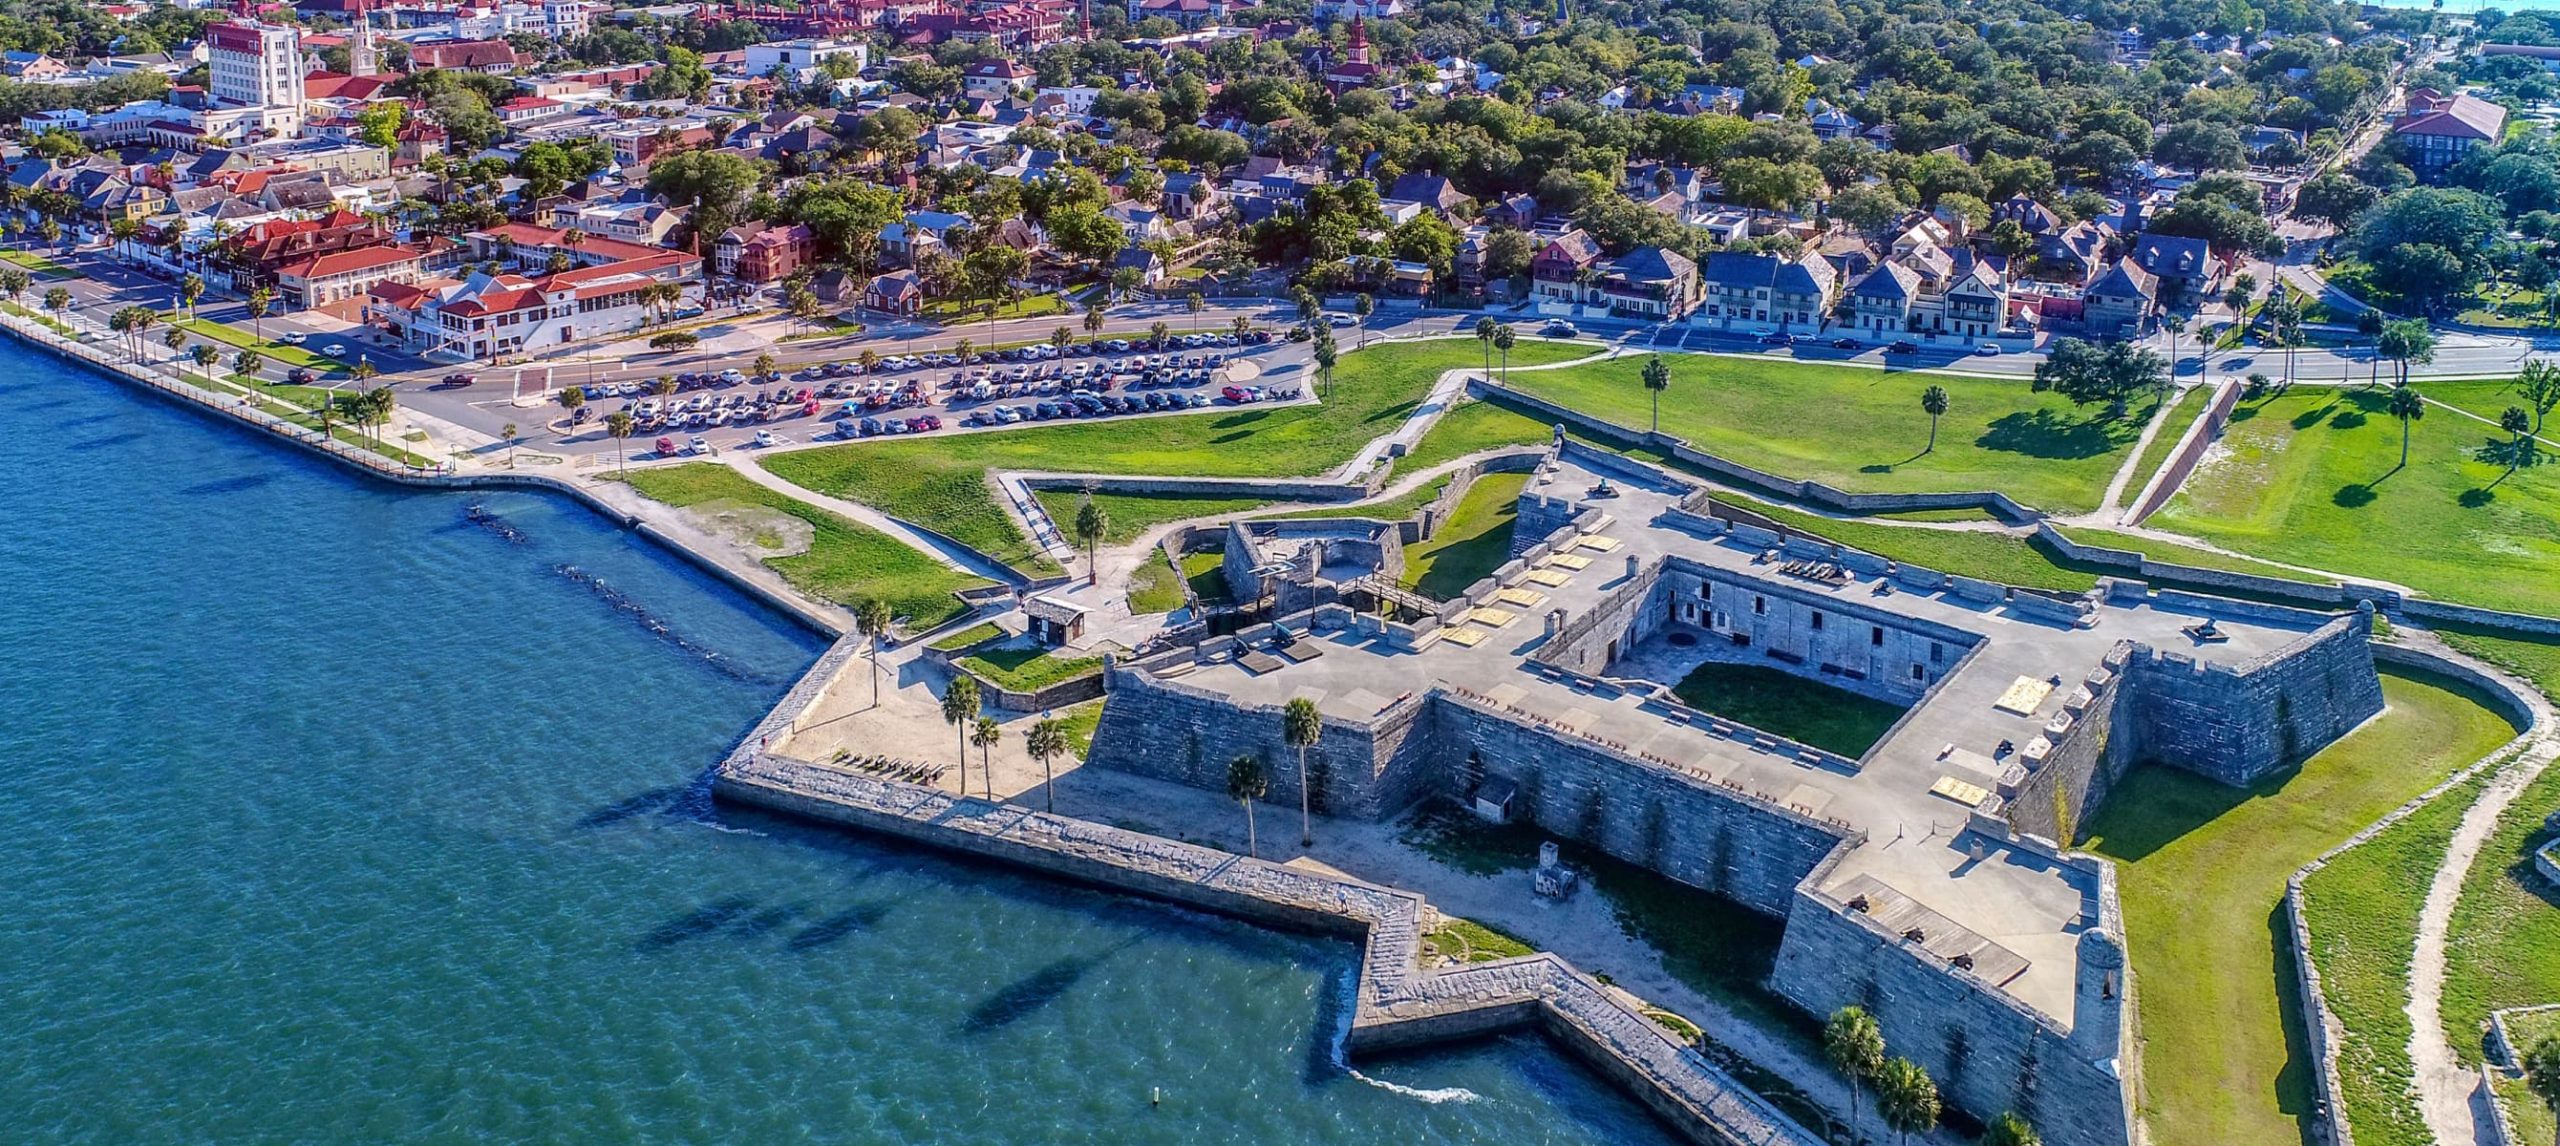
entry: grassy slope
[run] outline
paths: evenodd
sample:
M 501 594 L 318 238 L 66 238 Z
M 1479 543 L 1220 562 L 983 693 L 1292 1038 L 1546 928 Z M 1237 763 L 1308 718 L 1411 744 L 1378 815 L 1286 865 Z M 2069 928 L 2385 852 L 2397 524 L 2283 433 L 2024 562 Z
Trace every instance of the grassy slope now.
M 2242 791 L 2167 767 L 2140 767 L 2127 776 L 2085 830 L 2088 850 L 2117 859 L 2128 937 L 2137 978 L 2147 1096 L 2143 1112 L 2155 1140 L 2166 1143 L 2287 1143 L 2305 1139 L 2312 1092 L 2287 960 L 2277 944 L 2284 882 L 2292 871 L 2512 736 L 2505 720 L 2439 681 L 2388 672 L 2382 681 L 2390 711 L 2289 772 Z
M 2552 835 L 2541 830 L 2542 818 L 2560 805 L 2560 766 L 2546 770 L 2511 807 L 2468 875 L 2451 924 L 2443 1014 L 2448 1041 L 2469 1061 L 2477 1061 L 2482 1046 L 2480 1033 L 2491 1010 L 2560 1001 L 2560 897 L 2531 873 L 2531 853 Z M 2448 631 L 2445 638 L 2457 647 L 2526 677 L 2560 701 L 2560 640 L 2527 641 Z
M 1323 405 L 1220 410 L 1191 415 L 1064 424 L 997 432 L 860 443 L 774 455 L 762 463 L 788 481 L 864 503 L 906 520 L 926 524 L 1024 570 L 1052 569 L 1005 516 L 986 478 L 990 469 L 1210 476 L 1291 477 L 1316 475 L 1351 458 L 1366 442 L 1394 430 L 1442 372 L 1474 363 L 1479 358 L 1473 341 L 1379 344 L 1341 358 L 1332 390 Z M 1530 342 L 1514 346 L 1514 365 L 1582 357 L 1588 348 Z M 1124 525 L 1142 529 L 1144 514 L 1133 509 Z
M 999 686 L 1019 692 L 1029 692 L 1100 670 L 1101 662 L 1099 657 L 1059 657 L 1046 648 L 1008 646 L 984 649 L 955 660 L 955 664 Z
M 1508 558 L 1519 496 L 1530 474 L 1497 473 L 1484 475 L 1471 485 L 1434 537 L 1406 549 L 1405 583 L 1428 596 L 1444 600 L 1453 597 L 1503 564 Z
M 2314 584 L 2331 584 L 2329 579 L 2246 558 L 2228 555 L 2188 545 L 2102 529 L 2075 526 L 2061 529 L 2065 535 L 2083 544 L 2139 552 L 2156 560 L 2207 569 L 2228 571 Z
M 1772 518 L 1790 527 L 1898 561 L 1947 572 L 2028 587 L 2077 592 L 2094 587 L 2098 573 L 2093 569 L 2074 568 L 2018 536 L 1998 532 L 1934 529 L 1827 518 L 1720 491 L 1715 499 Z
M 2094 509 L 2151 409 L 2146 400 L 2120 419 L 2097 418 L 2052 394 L 2035 394 L 2024 382 L 1717 356 L 1670 358 L 1674 377 L 1661 402 L 1661 427 L 1698 449 L 1783 476 L 1816 480 L 1850 491 L 1894 492 L 2000 490 L 2025 503 L 2056 511 Z M 1514 387 L 1638 430 L 1650 425 L 1648 394 L 1639 381 L 1644 355 L 1564 370 L 1516 373 Z M 1931 384 L 1946 387 L 1952 400 L 1934 449 L 1926 451 L 1929 418 L 1919 409 L 1920 394 Z
M 2383 412 L 2381 392 L 2299 390 L 2258 403 L 2243 403 L 2224 439 L 2225 455 L 2205 465 L 2150 524 L 2199 537 L 2238 551 L 2402 583 L 2445 599 L 2528 612 L 2560 614 L 2560 498 L 2560 464 L 2531 467 L 2496 485 L 2505 468 L 2475 456 L 2496 431 L 2440 412 L 2414 427 L 2409 466 L 2397 472 L 2401 427 Z
M 1103 544 L 1118 545 L 1135 541 L 1149 529 L 1163 523 L 1217 515 L 1242 513 L 1267 503 L 1257 498 L 1218 498 L 1098 492 L 1090 496 L 1107 517 Z M 1064 534 L 1073 537 L 1073 524 L 1087 494 L 1070 490 L 1036 490 L 1035 497 Z
M 1132 573 L 1128 603 L 1133 615 L 1167 612 L 1183 607 L 1186 602 L 1181 574 L 1159 550 L 1153 553 Z
M 965 611 L 952 593 L 987 583 L 960 573 L 886 535 L 816 507 L 782 496 L 717 463 L 705 462 L 629 473 L 626 479 L 635 490 L 652 499 L 683 507 L 724 499 L 766 506 L 806 521 L 816 530 L 807 552 L 765 562 L 796 587 L 815 596 L 848 605 L 873 597 L 885 600 L 916 630 L 929 629 Z
M 2161 421 L 2153 440 L 2140 456 L 2124 491 L 2124 497 L 2127 502 L 2139 494 L 2169 455 L 2210 399 L 2212 388 L 2199 385 L 2186 390 Z
M 2324 996 L 2346 1030 L 2339 1064 L 2348 1124 L 2360 1146 L 2432 1146 L 2432 1136 L 2412 1096 L 2414 1069 L 2407 1052 L 2410 1035 L 2408 973 L 2416 939 L 2418 917 L 2429 885 L 2460 820 L 2487 784 L 2487 777 L 2476 777 L 2331 863 L 2305 881 L 2313 959 L 2322 976 Z

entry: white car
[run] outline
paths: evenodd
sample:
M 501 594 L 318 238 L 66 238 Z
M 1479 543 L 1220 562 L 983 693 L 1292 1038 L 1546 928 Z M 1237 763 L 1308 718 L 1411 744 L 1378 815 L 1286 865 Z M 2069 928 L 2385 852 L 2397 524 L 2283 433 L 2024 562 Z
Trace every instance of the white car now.
M 1978 345 L 1973 352 L 1978 356 L 1999 356 L 2002 352 L 2002 348 L 1996 343 L 1985 342 Z
M 344 358 L 350 353 L 348 348 L 343 344 L 337 343 L 331 343 L 321 348 L 320 353 L 333 358 Z
M 758 430 L 753 437 L 753 444 L 760 448 L 768 448 L 778 444 L 778 438 L 770 430 Z
M 304 332 L 287 332 L 276 340 L 283 345 L 299 346 L 304 344 L 308 337 Z
M 687 447 L 687 452 L 696 455 L 706 454 L 710 452 L 710 445 L 706 438 L 697 435 L 690 438 Z

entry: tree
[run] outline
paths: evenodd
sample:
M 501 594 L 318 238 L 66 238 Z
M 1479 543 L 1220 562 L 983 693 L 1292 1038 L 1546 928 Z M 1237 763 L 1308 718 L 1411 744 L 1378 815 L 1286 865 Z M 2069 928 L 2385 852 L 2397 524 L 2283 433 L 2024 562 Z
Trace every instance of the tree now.
M 1063 724 L 1055 719 L 1042 719 L 1029 729 L 1025 739 L 1026 751 L 1041 763 L 1043 771 L 1044 798 L 1048 812 L 1055 812 L 1052 760 L 1069 752 L 1070 748 Z
M 2511 476 L 2519 467 L 2529 464 L 2533 455 L 2535 439 L 2530 434 L 2532 423 L 2531 416 L 2523 407 L 2510 406 L 2501 413 L 2498 424 L 2501 430 L 2511 435 L 2507 456 L 2506 476 Z
M 1510 350 L 1516 343 L 1516 331 L 1508 324 L 1501 324 L 1495 329 L 1493 341 L 1495 349 L 1500 352 L 1502 360 L 1502 380 L 1507 386 L 1508 378 L 1508 355 Z
M 1160 321 L 1150 324 L 1150 340 L 1154 348 L 1162 350 L 1169 341 L 1171 330 L 1168 323 Z
M 941 700 L 941 714 L 946 723 L 955 727 L 960 737 L 960 789 L 963 796 L 966 792 L 966 748 L 971 727 L 979 716 L 980 702 L 979 688 L 975 678 L 965 673 L 955 673 L 946 687 Z
M 1855 1138 L 1861 1089 L 1876 1080 L 1884 1066 L 1885 1044 L 1879 1025 L 1862 1007 L 1844 1006 L 1833 1013 L 1826 1022 L 1823 1033 L 1823 1049 L 1826 1060 L 1848 1083 L 1852 1092 L 1852 1133 Z
M 2542 431 L 2545 419 L 2553 409 L 2560 406 L 2560 366 L 2548 360 L 2535 360 L 2526 364 L 2516 379 L 2515 388 L 2517 393 L 2534 413 L 2532 433 L 2538 437 Z
M 2055 391 L 2078 405 L 2107 404 L 2109 417 L 2122 417 L 2132 396 L 2159 383 L 2165 367 L 2159 355 L 2124 341 L 2102 346 L 2074 338 L 2062 338 L 2053 343 L 2046 360 L 2036 367 L 2031 387 L 2036 392 Z
M 635 421 L 629 413 L 617 410 L 607 415 L 604 421 L 607 432 L 617 443 L 617 469 L 627 468 L 627 458 L 624 444 L 634 431 Z
M 2406 386 L 2412 365 L 2430 363 L 2435 345 L 2435 334 L 2424 319 L 2407 319 L 2385 323 L 2376 340 L 2377 356 L 2394 361 L 2398 383 Z
M 508 445 L 508 466 L 512 470 L 520 427 L 515 423 L 509 422 L 503 425 L 500 432 L 502 440 Z
M 2179 359 L 2178 350 L 2178 336 L 2187 328 L 2187 321 L 2183 316 L 2171 314 L 2161 317 L 2160 326 L 2170 334 L 2171 349 L 2168 370 L 2168 381 L 2173 383 Z
M 192 348 L 191 357 L 201 370 L 209 373 L 220 359 L 220 351 L 210 343 L 198 343 Z
M 1926 1133 L 1937 1125 L 1941 1104 L 1936 1086 L 1924 1069 L 1907 1059 L 1896 1058 L 1885 1063 L 1877 1078 L 1879 1110 L 1887 1126 L 1898 1134 L 1898 1141 L 1907 1142 L 1911 1133 Z
M 2042 1146 L 2043 1141 L 2039 1133 L 2022 1117 L 2012 1112 L 2005 1112 L 1990 1122 L 1981 1141 L 1981 1146 Z
M 974 362 L 974 341 L 964 337 L 956 341 L 953 352 L 964 363 Z
M 873 687 L 873 707 L 877 707 L 879 699 L 879 656 L 882 639 L 888 632 L 893 621 L 892 610 L 885 600 L 878 598 L 865 598 L 855 606 L 854 616 L 858 633 L 869 640 Z
M 992 716 L 980 715 L 976 719 L 969 733 L 969 740 L 972 745 L 980 747 L 982 751 L 982 774 L 987 786 L 988 797 L 992 800 L 994 796 L 992 777 L 991 755 L 992 747 L 1000 741 L 1002 734 L 1001 724 Z M 961 794 L 966 795 L 965 760 L 962 767 Z
M 2544 1038 L 2525 1055 L 2522 1065 L 2525 1073 L 2528 1089 L 2558 1116 L 2560 1116 L 2560 1037 Z
M 1090 341 L 1097 343 L 1106 323 L 1105 312 L 1105 303 L 1097 296 L 1088 299 L 1084 312 L 1082 323 Z
M 263 356 L 254 350 L 242 349 L 233 357 L 233 367 L 234 373 L 245 376 L 254 376 L 264 363 Z
M 1670 369 L 1659 354 L 1650 356 L 1642 371 L 1642 384 L 1648 392 L 1651 405 L 1651 429 L 1654 433 L 1659 431 L 1659 402 L 1661 394 L 1670 387 Z
M 206 282 L 199 276 L 190 273 L 182 279 L 179 288 L 179 293 L 191 319 L 195 316 L 197 303 L 206 290 Z
M 1319 381 L 1329 391 L 1333 375 L 1333 370 L 1338 360 L 1338 349 L 1329 327 L 1319 325 L 1315 330 L 1311 356 L 1317 368 Z
M 1322 733 L 1322 721 L 1315 704 L 1310 698 L 1300 697 L 1289 701 L 1283 712 L 1284 740 L 1297 754 L 1297 779 L 1301 797 L 1302 829 L 1301 847 L 1312 846 L 1310 791 L 1313 785 L 1307 769 L 1307 752 L 1318 744 Z
M 1492 372 L 1492 350 L 1499 324 L 1491 317 L 1481 317 L 1473 330 L 1483 349 L 1486 375 L 1490 376 Z
M 174 354 L 182 349 L 186 345 L 187 337 L 186 331 L 182 327 L 173 326 L 164 333 L 162 340 L 164 345 L 170 349 Z
M 14 267 L 0 268 L 0 294 L 5 294 L 14 306 L 32 284 L 31 276 L 24 270 Z
M 58 312 L 68 309 L 72 298 L 71 292 L 67 288 L 55 287 L 48 290 L 44 297 L 44 307 L 51 311 Z
M 1227 775 L 1227 794 L 1242 805 L 1248 824 L 1248 856 L 1258 855 L 1253 805 L 1268 793 L 1268 779 L 1259 761 L 1251 755 L 1238 755 L 1230 762 Z
M 1930 431 L 1929 442 L 1923 454 L 1933 452 L 1940 419 L 1950 409 L 1950 398 L 1943 386 L 1932 384 L 1923 391 L 1920 398 L 1921 408 L 1930 416 Z
M 773 355 L 769 353 L 759 353 L 752 365 L 755 373 L 762 380 L 769 381 L 774 377 L 777 363 Z
M 253 289 L 246 298 L 246 309 L 253 321 L 253 333 L 258 341 L 263 342 L 263 319 L 269 312 L 273 304 L 274 294 L 272 290 L 262 286 Z
M 1365 331 L 1367 319 L 1375 312 L 1375 300 L 1369 293 L 1361 293 L 1354 297 L 1354 314 L 1358 322 L 1359 338 L 1358 346 L 1365 347 Z
M 1098 563 L 1096 552 L 1099 541 L 1108 533 L 1109 521 L 1107 512 L 1093 500 L 1088 491 L 1081 500 L 1073 525 L 1074 536 L 1087 548 L 1089 584 L 1098 584 Z

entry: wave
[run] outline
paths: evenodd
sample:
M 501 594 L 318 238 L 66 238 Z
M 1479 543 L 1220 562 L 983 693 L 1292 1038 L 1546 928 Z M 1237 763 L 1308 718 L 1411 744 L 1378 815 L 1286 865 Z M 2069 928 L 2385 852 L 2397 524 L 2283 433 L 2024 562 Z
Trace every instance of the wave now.
M 1332 1066 L 1354 1079 L 1373 1087 L 1431 1104 L 1466 1103 L 1480 1100 L 1481 1096 L 1465 1087 L 1418 1088 L 1371 1077 L 1350 1065 L 1347 1047 L 1356 1010 L 1359 971 L 1356 966 L 1339 976 L 1343 985 L 1339 1002 L 1339 1020 L 1330 1045 L 1329 1061 Z

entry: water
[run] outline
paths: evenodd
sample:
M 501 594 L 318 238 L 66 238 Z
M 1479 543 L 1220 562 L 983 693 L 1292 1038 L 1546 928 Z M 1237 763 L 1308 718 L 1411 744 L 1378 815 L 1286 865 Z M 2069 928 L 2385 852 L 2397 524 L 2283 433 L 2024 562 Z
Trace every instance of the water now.
M 1603 1083 L 1527 1038 L 1361 1065 L 1379 1080 L 1422 1091 L 1463 1088 L 1473 1100 L 1435 1103 L 1360 1082 L 1328 1062 L 1353 951 L 753 815 L 688 797 L 700 773 L 819 651 L 817 641 L 574 506 L 545 497 L 392 491 L 22 349 L 0 344 L 0 734 L 0 1123 L 9 1142 L 690 1141 L 1073 1143 L 1664 1142 L 1663 1131 Z

